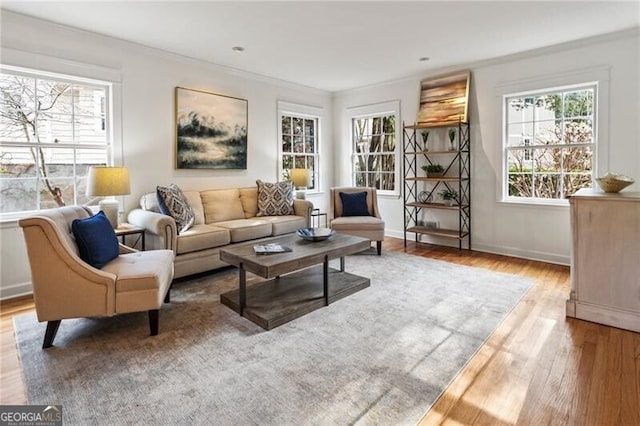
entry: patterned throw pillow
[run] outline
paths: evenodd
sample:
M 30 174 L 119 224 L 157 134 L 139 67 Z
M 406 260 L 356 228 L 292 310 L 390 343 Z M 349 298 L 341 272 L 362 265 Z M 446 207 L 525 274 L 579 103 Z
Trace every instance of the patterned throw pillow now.
M 156 192 L 159 206 L 162 213 L 173 217 L 176 222 L 178 229 L 178 233 L 186 232 L 194 223 L 195 219 L 195 215 L 188 203 L 184 195 L 177 185 L 171 184 L 168 186 L 157 186 Z
M 257 179 L 258 193 L 258 211 L 257 216 L 270 216 L 289 215 L 294 213 L 293 206 L 294 201 L 293 192 L 293 184 L 291 181 L 272 183 L 267 183 Z

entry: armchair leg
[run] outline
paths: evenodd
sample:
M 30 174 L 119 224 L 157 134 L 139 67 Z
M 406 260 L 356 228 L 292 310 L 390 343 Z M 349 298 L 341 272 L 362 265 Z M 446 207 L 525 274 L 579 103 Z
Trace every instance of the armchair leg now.
M 42 348 L 45 349 L 53 346 L 53 342 L 57 333 L 61 320 L 56 320 L 54 321 L 48 321 L 43 344 Z
M 150 335 L 155 337 L 158 333 L 159 325 L 159 312 L 158 308 L 153 310 L 149 310 L 148 312 L 150 331 Z
M 171 286 L 170 286 L 165 296 L 164 303 L 170 303 L 170 298 Z
M 376 242 L 377 252 L 378 256 L 382 255 L 381 254 L 382 245 L 382 241 L 378 241 Z

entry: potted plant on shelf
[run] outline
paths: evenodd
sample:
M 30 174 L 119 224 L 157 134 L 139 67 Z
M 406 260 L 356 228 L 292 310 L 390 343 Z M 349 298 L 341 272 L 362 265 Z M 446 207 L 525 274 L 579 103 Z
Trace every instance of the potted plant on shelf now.
M 433 163 L 435 164 L 431 164 L 425 165 L 421 167 L 426 173 L 427 177 L 442 177 L 444 174 L 444 168 L 441 164 Z
M 428 130 L 421 133 L 421 134 L 423 141 L 423 147 L 424 151 L 428 151 L 428 143 L 429 133 L 430 133 Z
M 450 150 L 453 151 L 457 150 L 456 147 L 455 143 L 456 133 L 456 129 L 454 128 L 450 128 L 448 132 L 448 134 L 450 142 Z
M 454 202 L 458 199 L 458 192 L 454 190 L 448 189 L 443 189 L 439 194 L 442 198 L 444 200 L 444 204 L 447 206 L 452 206 Z

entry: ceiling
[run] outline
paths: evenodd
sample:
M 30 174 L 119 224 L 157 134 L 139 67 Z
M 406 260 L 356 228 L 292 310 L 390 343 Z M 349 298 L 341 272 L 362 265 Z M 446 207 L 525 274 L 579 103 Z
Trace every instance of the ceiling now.
M 0 3 L 3 9 L 110 36 L 228 67 L 334 92 L 467 64 L 561 43 L 640 26 L 640 0 L 623 2 L 603 1 L 512 1 L 508 2 L 362 1 L 341 2 L 335 1 L 252 2 L 128 1 L 110 2 L 4 1 Z M 244 52 L 232 51 L 233 46 L 244 46 Z M 430 57 L 428 61 L 418 61 L 422 57 Z

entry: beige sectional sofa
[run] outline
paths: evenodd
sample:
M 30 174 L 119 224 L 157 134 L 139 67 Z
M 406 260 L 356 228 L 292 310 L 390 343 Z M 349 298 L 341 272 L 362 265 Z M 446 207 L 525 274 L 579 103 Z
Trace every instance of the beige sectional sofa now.
M 300 228 L 309 226 L 310 216 L 313 205 L 310 201 L 294 199 L 294 214 L 279 216 L 256 216 L 258 212 L 258 191 L 257 187 L 218 189 L 195 191 L 182 191 L 195 215 L 194 226 L 178 235 L 176 223 L 173 218 L 160 212 L 155 192 L 144 195 L 140 201 L 140 207 L 131 211 L 128 216 L 128 223 L 145 228 L 146 250 L 163 249 L 174 250 L 175 279 L 181 277 L 222 267 L 228 265 L 219 259 L 219 249 L 232 244 L 254 241 L 294 232 Z

